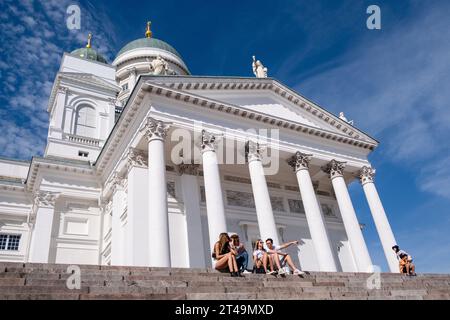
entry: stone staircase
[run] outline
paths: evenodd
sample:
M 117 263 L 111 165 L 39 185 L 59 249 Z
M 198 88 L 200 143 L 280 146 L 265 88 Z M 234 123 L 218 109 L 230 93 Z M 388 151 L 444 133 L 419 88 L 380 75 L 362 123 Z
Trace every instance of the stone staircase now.
M 395 274 L 381 273 L 379 289 L 369 289 L 367 283 L 372 274 L 354 273 L 336 273 L 312 272 L 302 277 L 290 275 L 284 277 L 255 274 L 246 275 L 245 278 L 236 278 L 208 269 L 154 268 L 80 265 L 81 289 L 69 289 L 66 284 L 69 277 L 73 278 L 72 274 L 67 273 L 68 265 L 56 264 L 0 263 L 0 299 L 136 299 L 169 299 L 192 300 L 203 299 L 207 300 L 268 299 L 272 300 L 303 299 L 375 299 L 379 300 L 412 299 L 450 299 L 450 275 L 432 274 L 421 274 L 415 277 L 408 277 Z M 370 278 L 374 281 L 369 281 L 369 287 L 377 286 L 376 278 Z

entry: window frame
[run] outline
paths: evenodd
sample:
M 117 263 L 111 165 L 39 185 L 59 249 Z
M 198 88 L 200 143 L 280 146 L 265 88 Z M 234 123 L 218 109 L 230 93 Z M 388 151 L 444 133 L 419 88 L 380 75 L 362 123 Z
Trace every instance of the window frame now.
M 0 238 L 5 237 L 6 239 L 2 245 L 3 241 L 4 240 L 0 240 L 0 251 L 9 251 L 16 252 L 20 251 L 20 242 L 22 238 L 22 234 L 2 233 L 0 233 Z
M 97 138 L 98 126 L 98 117 L 96 107 L 91 104 L 87 103 L 81 103 L 76 109 L 75 117 L 74 130 L 73 134 L 82 137 Z M 80 123 L 80 115 L 83 110 L 86 114 L 85 113 L 84 117 Z M 93 120 L 91 124 L 90 124 L 88 119 Z M 92 115 L 87 113 L 92 112 Z M 83 131 L 80 133 L 80 129 Z M 90 111 L 86 110 L 90 109 Z M 93 117 L 93 119 L 89 118 Z

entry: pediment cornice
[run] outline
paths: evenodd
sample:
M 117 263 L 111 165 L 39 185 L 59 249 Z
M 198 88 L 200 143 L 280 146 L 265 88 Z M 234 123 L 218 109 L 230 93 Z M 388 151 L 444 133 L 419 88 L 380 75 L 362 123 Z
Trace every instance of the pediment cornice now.
M 121 88 L 118 86 L 108 82 L 94 75 L 85 73 L 63 72 L 59 72 L 56 77 L 49 99 L 47 111 L 51 113 L 54 107 L 57 93 L 62 83 L 69 83 L 82 86 L 96 89 L 107 92 L 113 96 L 115 96 L 120 92 Z
M 31 191 L 34 190 L 37 179 L 38 173 L 41 169 L 50 169 L 63 172 L 61 173 L 72 173 L 79 174 L 85 176 L 92 176 L 94 177 L 96 173 L 94 167 L 89 163 L 84 161 L 80 161 L 61 158 L 47 158 L 33 157 L 31 162 L 29 171 L 25 182 L 27 191 Z
M 281 98 L 303 110 L 319 121 L 322 121 L 335 129 L 345 135 L 355 139 L 364 140 L 377 146 L 378 141 L 359 129 L 346 122 L 293 90 L 284 85 L 277 80 L 272 78 L 266 78 L 220 77 L 187 77 L 179 76 L 175 77 L 169 76 L 165 77 L 148 77 L 148 80 L 162 85 L 166 87 L 182 91 L 188 90 L 192 91 L 199 90 L 221 90 L 225 91 L 230 90 L 251 90 L 255 91 L 262 90 L 269 90 Z
M 116 125 L 107 140 L 95 164 L 97 170 L 100 174 L 105 168 L 107 163 L 114 153 L 142 102 L 146 94 L 150 94 L 197 106 L 209 110 L 213 110 L 264 123 L 287 129 L 326 140 L 330 140 L 364 149 L 374 150 L 378 143 L 369 137 L 370 141 L 363 140 L 360 134 L 355 134 L 356 129 L 348 133 L 338 133 L 292 121 L 275 117 L 271 115 L 249 109 L 198 95 L 188 91 L 182 91 L 185 84 L 181 82 L 172 84 L 170 87 L 153 81 L 148 81 L 150 77 L 143 76 L 140 80 L 129 99 Z M 250 89 L 253 84 L 256 88 L 274 90 L 282 96 L 287 96 L 274 88 L 273 79 L 265 80 L 246 84 Z M 334 116 L 332 117 L 335 122 L 339 121 L 342 128 L 342 121 Z M 289 95 L 286 99 L 293 100 L 294 96 Z M 326 116 L 331 119 L 332 114 L 326 113 Z M 305 106 L 306 109 L 312 110 L 312 106 Z M 324 117 L 325 113 L 322 112 L 318 117 Z M 244 88 L 245 84 L 241 84 Z

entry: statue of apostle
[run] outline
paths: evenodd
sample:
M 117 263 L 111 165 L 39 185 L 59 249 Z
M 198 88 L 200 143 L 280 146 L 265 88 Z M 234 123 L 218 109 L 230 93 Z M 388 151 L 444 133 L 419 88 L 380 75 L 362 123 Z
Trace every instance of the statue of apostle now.
M 253 72 L 257 78 L 267 78 L 267 73 L 268 69 L 262 64 L 260 60 L 256 60 L 255 56 L 253 56 L 253 61 L 252 65 L 253 69 Z

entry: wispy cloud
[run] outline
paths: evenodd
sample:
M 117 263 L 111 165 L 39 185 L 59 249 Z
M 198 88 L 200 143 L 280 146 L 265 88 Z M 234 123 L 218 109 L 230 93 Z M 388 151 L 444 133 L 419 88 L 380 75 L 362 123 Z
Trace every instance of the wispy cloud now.
M 345 111 L 348 118 L 354 119 L 357 126 L 374 135 L 385 145 L 383 158 L 394 163 L 400 164 L 416 173 L 420 181 L 419 188 L 449 198 L 450 167 L 443 165 L 450 155 L 450 112 L 450 92 L 447 87 L 450 82 L 450 39 L 449 35 L 450 25 L 447 14 L 450 4 L 446 3 L 439 8 L 423 7 L 401 24 L 390 26 L 385 24 L 382 31 L 367 31 L 367 38 L 360 41 L 359 45 L 337 60 L 336 65 L 300 81 L 296 89 L 336 112 Z M 371 32 L 379 32 L 379 36 L 372 36 Z
M 0 72 L 2 83 L 0 90 L 0 110 L 1 117 L 0 127 L 3 132 L 9 132 L 0 138 L 0 155 L 11 157 L 28 158 L 36 154 L 42 154 L 46 141 L 46 133 L 48 126 L 48 116 L 46 109 L 51 88 L 63 54 L 65 50 L 69 52 L 84 45 L 89 32 L 94 33 L 94 47 L 108 58 L 112 59 L 115 49 L 115 42 L 113 26 L 109 19 L 97 10 L 89 3 L 78 3 L 81 9 L 81 30 L 70 30 L 66 28 L 67 7 L 77 2 L 65 0 L 47 0 L 43 1 L 23 0 L 17 1 L 5 0 L 0 3 L 0 39 L 2 43 L 0 50 Z

